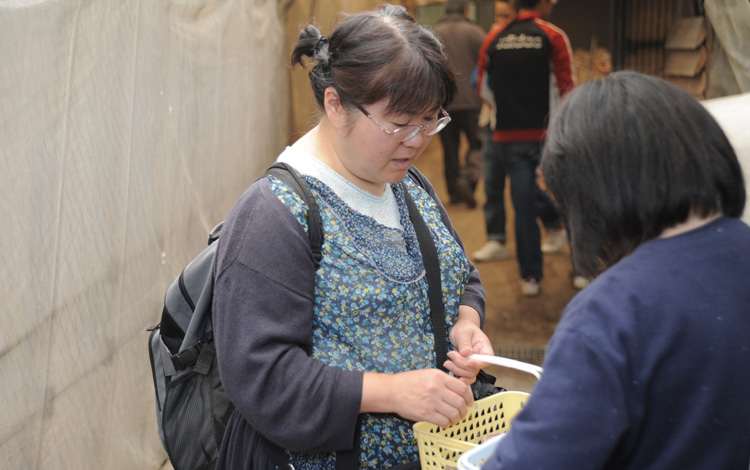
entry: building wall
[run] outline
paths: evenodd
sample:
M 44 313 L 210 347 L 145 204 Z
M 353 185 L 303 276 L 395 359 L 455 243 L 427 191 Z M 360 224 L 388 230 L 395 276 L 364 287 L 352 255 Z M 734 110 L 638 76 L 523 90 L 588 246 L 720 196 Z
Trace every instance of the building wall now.
M 561 0 L 554 9 L 550 21 L 564 30 L 570 39 L 572 47 L 576 49 L 590 50 L 600 46 L 612 50 L 611 6 L 610 1 L 594 0 Z

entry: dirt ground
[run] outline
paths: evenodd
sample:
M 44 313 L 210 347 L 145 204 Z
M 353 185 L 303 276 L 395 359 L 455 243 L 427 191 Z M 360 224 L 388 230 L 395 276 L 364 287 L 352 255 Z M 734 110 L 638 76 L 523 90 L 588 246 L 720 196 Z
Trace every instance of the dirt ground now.
M 497 355 L 541 365 L 546 345 L 566 305 L 577 292 L 571 285 L 571 265 L 567 246 L 561 253 L 544 255 L 544 278 L 541 284 L 541 295 L 532 299 L 521 294 L 518 265 L 514 255 L 515 243 L 513 232 L 513 212 L 506 186 L 506 206 L 508 213 L 507 235 L 511 258 L 507 260 L 476 264 L 486 291 L 487 307 L 485 330 L 492 341 Z M 464 204 L 446 205 L 449 214 L 460 235 L 469 255 L 482 246 L 486 240 L 482 207 L 485 199 L 483 186 L 481 182 L 476 193 L 477 207 L 471 210 Z M 442 149 L 438 138 L 434 138 L 416 165 L 432 182 L 444 203 L 448 201 L 443 174 Z

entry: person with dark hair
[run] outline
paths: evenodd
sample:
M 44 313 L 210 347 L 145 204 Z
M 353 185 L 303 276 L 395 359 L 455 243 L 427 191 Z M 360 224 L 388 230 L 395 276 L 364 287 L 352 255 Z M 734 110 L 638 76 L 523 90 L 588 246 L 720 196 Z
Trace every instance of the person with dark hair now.
M 439 136 L 443 149 L 444 175 L 451 204 L 465 202 L 470 208 L 476 207 L 475 190 L 481 175 L 481 161 L 482 143 L 480 135 L 479 118 L 482 102 L 471 83 L 471 76 L 476 66 L 478 54 L 486 32 L 477 24 L 469 20 L 466 15 L 466 1 L 450 0 L 446 5 L 446 16 L 435 25 L 434 31 L 443 42 L 446 54 L 456 73 L 457 93 L 453 100 L 446 108 L 452 119 Z M 462 166 L 459 154 L 462 133 L 469 145 Z
M 482 159 L 483 165 L 492 168 L 491 175 L 484 175 L 485 191 L 486 199 L 483 207 L 487 231 L 491 236 L 485 244 L 471 255 L 475 262 L 486 262 L 510 259 L 510 253 L 507 246 L 505 199 L 504 195 L 506 174 L 504 168 L 500 164 L 493 167 L 488 166 L 487 160 L 494 158 L 499 152 L 493 139 L 496 117 L 496 111 L 494 105 L 494 100 L 485 100 L 480 115 L 480 125 L 484 130 L 482 149 Z M 517 10 L 514 0 L 494 0 L 494 21 L 490 27 L 490 31 L 503 26 L 517 16 Z M 475 68 L 473 86 L 476 87 L 478 69 Z
M 541 166 L 550 189 L 566 215 L 577 269 L 595 280 L 575 296 L 566 308 L 546 351 L 544 370 L 524 409 L 518 414 L 481 470 L 556 468 L 567 469 L 747 469 L 750 462 L 750 306 L 750 228 L 739 219 L 747 202 L 742 172 L 734 150 L 716 121 L 696 99 L 665 80 L 633 72 L 616 72 L 601 81 L 587 81 L 568 95 L 551 123 Z
M 484 208 L 488 242 L 474 254 L 475 260 L 484 261 L 508 258 L 505 243 L 505 215 L 503 195 L 506 174 L 510 178 L 511 199 L 515 214 L 514 229 L 522 292 L 525 296 L 537 296 L 540 292 L 540 283 L 543 277 L 543 261 L 536 207 L 541 191 L 536 182 L 536 170 L 543 146 L 547 121 L 556 100 L 563 96 L 574 87 L 574 79 L 571 47 L 564 32 L 547 21 L 557 0 L 518 0 L 519 12 L 513 20 L 491 30 L 485 38 L 478 60 L 478 87 L 483 97 L 494 109 L 492 144 L 484 154 L 483 170 L 487 202 Z M 563 235 L 559 220 L 554 224 L 550 221 L 550 235 L 559 237 Z M 559 243 L 549 244 L 547 251 L 553 252 L 562 248 Z M 555 82 L 556 92 L 550 91 Z
M 494 0 L 494 20 L 491 29 L 504 24 L 515 18 L 517 12 L 517 8 L 515 4 L 516 0 Z
M 482 160 L 491 170 L 490 187 L 485 188 L 487 198 L 485 202 L 484 211 L 486 218 L 487 232 L 493 237 L 472 255 L 475 261 L 484 262 L 508 259 L 510 254 L 507 248 L 505 200 L 505 185 L 506 173 L 503 165 L 494 161 L 501 152 L 495 147 L 501 145 L 493 141 L 495 119 L 492 117 L 495 112 L 491 104 L 484 103 L 485 109 L 490 111 L 484 113 L 486 117 L 484 123 L 480 118 L 480 125 L 486 129 L 482 150 Z M 541 251 L 548 254 L 560 252 L 567 243 L 567 236 L 563 221 L 556 204 L 545 190 L 537 184 L 534 190 L 535 198 L 534 203 L 537 216 L 546 231 L 546 237 L 541 246 Z M 517 14 L 514 0 L 495 0 L 494 5 L 495 20 L 491 29 L 499 27 L 512 20 Z M 573 286 L 579 289 L 584 287 L 583 281 L 574 279 Z
M 435 135 L 451 120 L 444 110 L 457 90 L 452 70 L 437 35 L 416 23 L 403 7 L 387 5 L 381 9 L 346 16 L 326 37 L 312 24 L 302 30 L 291 56 L 292 65 L 307 65 L 314 95 L 321 112 L 320 122 L 278 157 L 303 175 L 319 205 L 324 234 L 323 257 L 316 271 L 308 238 L 305 203 L 282 181 L 270 175 L 253 183 L 231 210 L 219 239 L 213 307 L 215 340 L 223 386 L 236 407 L 226 430 L 217 465 L 219 469 L 274 469 L 278 467 L 300 469 L 395 468 L 418 460 L 418 448 L 412 429 L 413 421 L 429 421 L 444 427 L 460 421 L 474 402 L 470 385 L 484 363 L 467 357 L 473 353 L 493 354 L 491 343 L 481 329 L 484 320 L 485 290 L 430 182 L 412 166 Z M 447 349 L 438 355 L 432 325 L 426 266 L 406 201 L 412 199 L 433 240 L 440 272 L 445 332 L 440 336 Z M 446 362 L 436 365 L 436 357 L 447 356 Z

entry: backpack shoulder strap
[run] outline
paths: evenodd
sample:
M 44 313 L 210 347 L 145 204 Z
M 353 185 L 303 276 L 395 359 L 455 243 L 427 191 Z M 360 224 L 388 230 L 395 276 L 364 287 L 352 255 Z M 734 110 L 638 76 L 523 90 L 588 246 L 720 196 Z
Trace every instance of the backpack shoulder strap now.
M 291 187 L 303 200 L 308 206 L 307 216 L 308 232 L 316 271 L 318 269 L 322 256 L 323 231 L 321 219 L 317 202 L 306 181 L 302 175 L 290 165 L 285 163 L 275 162 L 265 173 L 275 176 Z
M 447 372 L 444 363 L 447 359 L 447 344 L 445 340 L 446 331 L 444 307 L 443 303 L 440 264 L 436 247 L 429 229 L 417 207 L 405 184 L 402 181 L 401 186 L 408 209 L 411 221 L 414 226 L 423 258 L 426 279 L 428 284 L 428 297 L 430 305 L 430 316 L 433 329 L 436 355 L 436 368 Z M 415 180 L 420 186 L 424 187 L 421 173 L 413 172 L 410 166 L 409 174 L 417 176 Z

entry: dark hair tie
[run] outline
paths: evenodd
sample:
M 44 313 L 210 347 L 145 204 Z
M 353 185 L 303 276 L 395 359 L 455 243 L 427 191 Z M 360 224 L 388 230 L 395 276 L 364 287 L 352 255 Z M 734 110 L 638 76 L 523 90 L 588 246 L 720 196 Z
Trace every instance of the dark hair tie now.
M 328 39 L 326 36 L 322 35 L 320 37 L 315 44 L 313 48 L 313 54 L 318 55 L 321 50 L 322 47 L 327 43 Z

